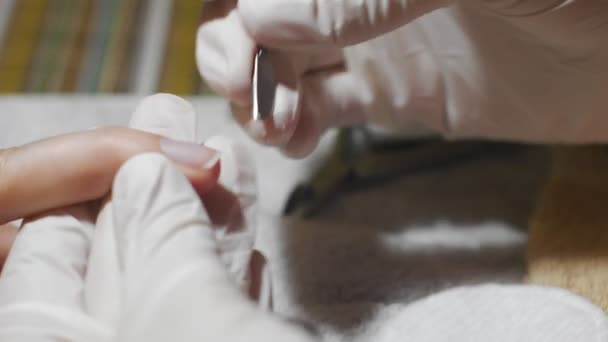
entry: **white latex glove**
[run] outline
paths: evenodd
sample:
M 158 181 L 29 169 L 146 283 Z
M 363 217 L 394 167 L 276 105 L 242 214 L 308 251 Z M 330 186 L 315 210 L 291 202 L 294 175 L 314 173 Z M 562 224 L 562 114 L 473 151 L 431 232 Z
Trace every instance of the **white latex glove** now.
M 25 225 L 11 254 L 0 282 L 0 341 L 136 341 L 309 342 L 314 340 L 297 328 L 270 316 L 248 301 L 230 279 L 215 249 L 215 241 L 209 218 L 202 209 L 194 192 L 188 190 L 188 182 L 173 165 L 159 155 L 147 154 L 133 158 L 121 168 L 114 185 L 114 225 L 103 225 L 97 229 L 110 228 L 115 236 L 114 242 L 107 239 L 92 240 L 94 227 L 84 219 L 89 215 L 85 206 L 54 213 Z M 379 342 L 420 341 L 497 341 L 506 342 L 527 341 L 552 342 L 586 341 L 603 342 L 608 336 L 608 321 L 601 309 L 564 290 L 525 286 L 485 286 L 450 290 L 379 316 L 377 326 L 368 327 L 366 340 Z M 119 270 L 92 269 L 87 257 L 94 248 L 111 251 L 115 248 Z M 91 301 L 101 302 L 113 297 L 121 306 L 116 322 L 108 322 L 90 310 Z M 91 272 L 117 280 L 120 286 L 92 294 L 87 282 Z
M 239 264 L 240 257 L 226 258 L 239 255 L 240 247 L 233 250 L 217 231 L 218 222 L 232 222 L 229 215 L 211 215 L 213 209 L 206 201 L 207 211 L 180 170 L 162 155 L 143 154 L 129 160 L 120 169 L 114 180 L 111 198 L 104 203 L 100 212 L 95 202 L 50 212 L 28 221 L 23 225 L 0 277 L 0 341 L 104 341 L 188 341 L 313 342 L 312 338 L 298 328 L 269 315 L 247 299 L 226 268 L 226 260 L 232 265 Z M 604 341 L 608 331 L 606 319 L 600 309 L 564 291 L 541 289 L 488 287 L 454 290 L 420 301 L 383 320 L 381 325 L 371 332 L 371 340 L 380 342 L 465 340 L 480 341 L 494 340 L 501 341 Z M 192 109 L 178 98 L 161 95 L 147 99 L 134 116 L 133 125 L 173 137 L 193 138 L 192 125 L 182 125 L 184 118 L 193 117 Z M 220 180 L 239 194 L 247 193 L 249 179 L 236 171 Z M 219 147 L 231 146 L 224 138 L 209 144 Z M 252 198 L 237 196 L 241 208 Z M 232 163 L 225 157 L 232 152 L 221 148 L 225 165 Z M 240 187 L 230 183 L 230 179 L 242 182 Z M 559 328 L 546 328 L 558 323 Z M 248 246 L 246 242 L 235 246 Z
M 273 49 L 276 78 L 280 81 L 273 121 L 266 124 L 266 130 L 248 129 L 259 141 L 279 146 L 292 156 L 302 156 L 312 150 L 323 131 L 331 127 L 365 121 L 375 122 L 409 133 L 437 132 L 449 137 L 477 137 L 535 142 L 566 142 L 583 143 L 608 141 L 608 96 L 608 2 L 601 0 L 435 0 L 419 1 L 397 0 L 333 0 L 329 1 L 295 0 L 224 0 L 207 4 L 207 11 L 219 11 L 225 14 L 204 23 L 198 33 L 197 59 L 201 74 L 213 89 L 230 100 L 236 117 L 244 125 L 248 125 L 251 108 L 250 96 L 252 64 L 257 44 Z
M 114 182 L 112 204 L 112 222 L 93 225 L 86 206 L 55 212 L 24 225 L 14 245 L 0 280 L 0 340 L 7 341 L 254 341 L 309 341 L 308 337 L 298 329 L 276 319 L 258 308 L 246 298 L 230 277 L 219 255 L 213 227 L 196 194 L 180 171 L 165 158 L 155 154 L 144 154 L 131 159 L 121 168 Z M 95 251 L 116 262 L 116 269 L 94 260 Z M 116 281 L 116 286 L 104 287 L 93 280 L 110 279 Z M 104 314 L 112 311 L 113 304 L 117 305 L 115 314 L 111 317 Z
M 247 212 L 238 210 L 219 213 L 211 207 L 208 215 L 195 191 L 180 170 L 164 157 L 157 154 L 143 154 L 131 159 L 122 166 L 114 180 L 111 198 L 105 201 L 99 214 L 98 205 L 89 203 L 51 212 L 25 222 L 16 240 L 0 277 L 0 340 L 5 341 L 235 341 L 254 340 L 267 341 L 276 338 L 287 341 L 309 341 L 306 334 L 272 317 L 248 300 L 234 278 L 240 279 L 251 251 L 251 239 L 230 235 L 249 219 Z M 193 111 L 182 99 L 161 95 L 146 99 L 134 116 L 132 125 L 176 138 L 194 139 Z M 220 182 L 235 181 L 225 186 L 236 191 L 237 210 L 252 207 L 251 183 L 254 179 L 239 170 L 228 172 Z M 225 156 L 236 156 L 225 139 L 215 138 L 210 143 L 222 151 L 222 162 L 231 163 Z M 205 201 L 221 199 L 231 204 L 228 191 L 205 194 Z M 227 228 L 223 235 L 218 233 L 218 225 Z M 226 261 L 236 272 L 231 274 L 226 267 Z

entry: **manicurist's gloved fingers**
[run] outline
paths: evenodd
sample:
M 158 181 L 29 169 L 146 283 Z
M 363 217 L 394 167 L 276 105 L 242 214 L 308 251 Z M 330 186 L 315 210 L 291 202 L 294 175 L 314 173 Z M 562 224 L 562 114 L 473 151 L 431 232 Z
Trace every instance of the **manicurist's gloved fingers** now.
M 254 162 L 245 146 L 227 137 L 215 136 L 206 141 L 205 145 L 221 152 L 221 170 L 218 185 L 202 196 L 202 200 L 213 225 L 216 237 L 218 252 L 230 273 L 240 286 L 252 285 L 258 287 L 250 282 L 259 278 L 255 270 L 250 269 L 250 262 L 254 245 L 257 217 L 257 186 Z
M 236 1 L 216 1 L 212 3 L 205 4 L 203 12 L 208 14 L 203 18 L 203 23 L 197 33 L 196 59 L 199 70 L 210 87 L 219 94 L 226 97 L 239 106 L 251 106 L 251 81 L 254 56 L 256 52 L 256 44 L 247 33 L 235 8 Z
M 65 206 L 99 198 L 109 191 L 115 173 L 123 162 L 137 154 L 145 152 L 160 152 L 181 165 L 181 169 L 195 188 L 203 193 L 214 185 L 218 172 L 216 152 L 208 148 L 193 144 L 163 138 L 157 135 L 123 128 L 102 128 L 89 131 L 64 135 L 37 142 L 24 146 L 0 151 L 0 223 L 5 223 L 15 219 L 53 208 Z
M 237 6 L 241 22 L 248 34 L 257 44 L 289 55 L 294 63 L 294 68 L 298 78 L 298 99 L 297 122 L 289 138 L 280 146 L 285 153 L 292 157 L 301 157 L 310 153 L 318 142 L 319 138 L 328 128 L 352 124 L 369 119 L 369 110 L 375 95 L 368 89 L 373 84 L 363 84 L 362 80 L 351 73 L 349 62 L 345 61 L 342 48 L 365 42 L 399 28 L 430 12 L 448 5 L 452 0 L 411 1 L 407 0 L 356 0 L 334 1 L 304 0 L 271 0 L 262 2 L 254 0 L 240 0 Z M 386 83 L 379 79 L 378 83 Z M 309 56 L 307 60 L 302 56 Z M 419 88 L 417 84 L 412 88 Z
M 239 0 L 238 9 L 244 25 L 256 42 L 265 46 L 281 48 L 308 48 L 316 46 L 348 46 L 369 40 L 396 29 L 429 12 L 447 5 L 454 0 L 429 0 L 425 1 L 409 0 L 352 0 L 334 1 L 312 0 L 270 0 L 266 1 L 252 0 Z
M 10 254 L 4 267 L 0 283 L 0 304 L 14 302 L 39 300 L 51 303 L 57 303 L 67 307 L 79 307 L 81 303 L 80 292 L 82 285 L 82 278 L 86 270 L 86 263 L 90 246 L 90 240 L 93 229 L 91 222 L 91 213 L 85 205 L 46 213 L 39 218 L 35 217 L 24 223 L 14 243 Z
M 421 16 L 449 4 L 451 0 L 411 1 L 377 0 L 361 1 L 272 0 L 268 1 L 240 0 L 235 5 L 235 1 L 218 1 L 206 5 L 206 11 L 214 11 L 217 7 L 219 14 L 201 25 L 197 42 L 197 56 L 201 76 L 220 94 L 228 98 L 231 103 L 231 109 L 237 120 L 257 142 L 277 146 L 290 157 L 303 157 L 312 151 L 323 132 L 332 127 L 351 124 L 368 119 L 371 102 L 379 97 L 367 88 L 373 87 L 351 74 L 351 69 L 346 61 L 344 47 L 367 41 L 403 26 Z M 252 76 L 254 56 L 257 47 L 265 47 L 272 57 L 273 75 L 276 83 L 274 108 L 265 122 L 251 120 L 251 102 Z M 378 78 L 381 87 L 387 83 Z
M 123 271 L 123 317 L 118 328 L 117 341 L 164 341 L 168 340 L 191 341 L 235 341 L 254 340 L 309 341 L 308 337 L 297 329 L 272 319 L 249 302 L 230 277 L 218 254 L 213 224 L 201 204 L 198 194 L 193 191 L 187 180 L 169 160 L 158 154 L 144 154 L 133 158 L 126 162 L 117 174 L 113 188 L 114 220 L 118 246 L 120 264 Z
M 97 228 L 94 234 L 95 243 L 91 250 L 86 281 L 85 299 L 89 315 L 115 328 L 121 317 L 121 292 L 123 274 L 118 259 L 117 241 L 114 218 L 114 204 L 110 193 L 103 201 L 97 219 Z M 143 99 L 134 112 L 129 123 L 129 128 L 158 135 L 179 141 L 193 143 L 197 142 L 196 131 L 196 126 L 197 117 L 193 106 L 182 98 L 168 94 L 156 94 Z
M 114 233 L 116 235 L 118 262 L 123 273 L 120 296 L 123 300 L 123 318 L 118 329 L 120 336 L 129 341 L 138 340 L 133 336 L 141 336 L 143 330 L 148 330 L 150 321 L 156 316 L 162 314 L 175 295 L 174 288 L 178 283 L 190 281 L 193 274 L 201 267 L 211 282 L 219 282 L 224 286 L 234 286 L 228 279 L 228 275 L 216 252 L 216 244 L 212 224 L 199 199 L 186 180 L 170 161 L 157 154 L 144 154 L 131 159 L 122 166 L 115 179 L 112 194 Z M 163 323 L 157 330 L 173 332 L 168 325 L 176 321 L 185 322 L 196 319 L 198 325 L 203 318 L 185 314 L 180 314 Z M 187 313 L 190 308 L 184 308 Z M 198 291 L 205 291 L 203 287 Z
M 244 287 L 261 288 L 259 281 L 253 282 L 260 278 L 259 269 L 252 270 L 248 267 L 250 263 L 255 235 L 257 193 L 256 182 L 255 165 L 246 148 L 232 139 L 221 136 L 215 136 L 205 141 L 204 145 L 220 153 L 220 172 L 218 184 L 206 193 L 201 198 L 213 225 L 218 251 L 229 272 L 237 282 Z M 199 141 L 196 132 L 196 122 L 198 117 L 193 107 L 185 100 L 173 95 L 159 94 L 144 99 L 131 118 L 130 127 L 176 139 L 192 142 Z M 106 276 L 101 276 L 96 283 L 105 283 Z M 107 207 L 100 217 L 108 214 Z M 263 260 L 260 254 L 257 261 Z M 107 261 L 107 256 L 102 257 Z
M 129 124 L 129 128 L 160 135 L 166 138 L 193 143 L 198 141 L 196 132 L 197 126 L 197 116 L 194 107 L 187 101 L 177 96 L 169 94 L 155 94 L 144 98 L 138 106 L 132 115 Z
M 26 220 L 11 249 L 0 278 L 0 340 L 21 341 L 29 340 L 60 341 L 99 341 L 110 337 L 110 330 L 93 320 L 87 315 L 83 300 L 83 282 L 94 228 L 92 222 L 93 206 L 79 205 L 65 209 L 48 212 L 41 216 Z
M 354 76 L 343 67 L 338 67 L 317 70 L 302 77 L 300 90 L 302 98 L 301 102 L 298 125 L 290 139 L 282 148 L 283 153 L 294 158 L 303 157 L 312 152 L 317 145 L 323 133 L 330 128 L 355 124 L 367 120 L 365 110 L 370 101 L 370 96 L 366 91 L 366 87 L 358 82 Z
M 231 105 L 232 112 L 236 119 L 254 139 L 264 144 L 281 145 L 287 142 L 294 129 L 297 122 L 298 92 L 297 87 L 297 72 L 295 64 L 281 52 L 273 52 L 274 77 L 277 82 L 274 108 L 272 113 L 268 113 L 272 119 L 264 123 L 256 122 L 251 122 L 252 106 L 252 81 L 254 62 L 254 57 L 259 47 L 243 25 L 234 0 L 216 1 L 205 4 L 203 21 L 198 31 L 197 38 L 196 58 L 199 71 L 206 82 L 214 91 L 228 99 Z

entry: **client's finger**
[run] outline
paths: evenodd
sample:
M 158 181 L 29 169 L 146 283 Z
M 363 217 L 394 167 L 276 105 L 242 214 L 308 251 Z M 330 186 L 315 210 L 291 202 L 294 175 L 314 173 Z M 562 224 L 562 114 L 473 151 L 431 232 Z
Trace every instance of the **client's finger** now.
M 124 128 L 103 128 L 89 131 L 64 135 L 37 142 L 21 147 L 0 151 L 0 224 L 45 210 L 99 198 L 108 192 L 115 174 L 119 167 L 132 156 L 145 152 L 159 152 L 181 165 L 181 170 L 198 192 L 203 193 L 212 187 L 215 183 L 219 169 L 217 162 L 219 157 L 214 150 L 194 144 L 163 138 L 157 135 Z

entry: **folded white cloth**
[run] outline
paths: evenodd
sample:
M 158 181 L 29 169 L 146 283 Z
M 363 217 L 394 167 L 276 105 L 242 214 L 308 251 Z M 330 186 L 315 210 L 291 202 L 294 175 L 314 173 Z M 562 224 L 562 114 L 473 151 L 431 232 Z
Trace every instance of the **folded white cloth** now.
M 434 342 L 462 341 L 475 342 L 512 342 L 523 341 L 546 342 L 599 342 L 608 340 L 608 319 L 601 309 L 584 299 L 564 290 L 552 288 L 529 286 L 486 285 L 480 286 L 455 288 L 421 300 L 405 307 L 395 306 L 381 312 L 367 328 L 361 340 L 379 342 L 415 341 Z

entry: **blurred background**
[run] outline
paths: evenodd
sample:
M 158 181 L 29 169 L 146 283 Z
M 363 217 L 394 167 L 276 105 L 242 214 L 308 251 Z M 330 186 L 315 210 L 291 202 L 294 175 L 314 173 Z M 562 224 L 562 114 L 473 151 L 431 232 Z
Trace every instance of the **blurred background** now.
M 210 94 L 197 72 L 194 55 L 196 30 L 202 14 L 203 1 L 199 0 L 0 0 L 0 95 L 22 93 L 56 93 L 71 94 L 112 93 L 146 94 L 158 92 L 166 92 L 182 95 Z

